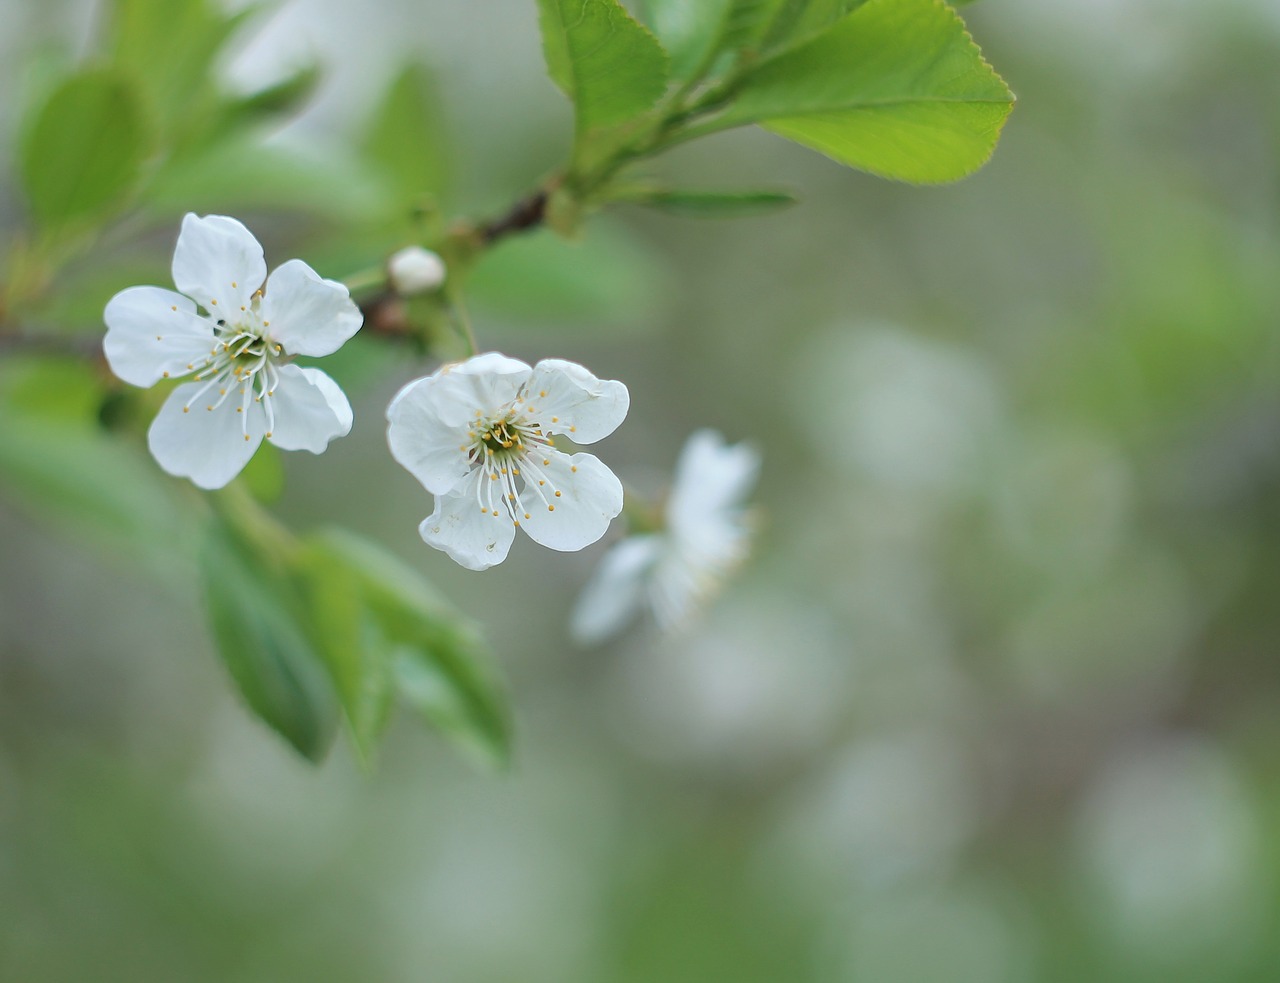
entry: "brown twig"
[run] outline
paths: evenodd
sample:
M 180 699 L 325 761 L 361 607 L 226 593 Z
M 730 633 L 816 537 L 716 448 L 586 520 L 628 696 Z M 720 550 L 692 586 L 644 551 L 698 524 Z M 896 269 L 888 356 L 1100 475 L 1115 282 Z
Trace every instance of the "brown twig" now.
M 534 229 L 544 222 L 549 194 L 545 189 L 540 189 L 517 201 L 505 214 L 498 218 L 482 223 L 477 229 L 481 242 L 488 247 L 508 235 Z

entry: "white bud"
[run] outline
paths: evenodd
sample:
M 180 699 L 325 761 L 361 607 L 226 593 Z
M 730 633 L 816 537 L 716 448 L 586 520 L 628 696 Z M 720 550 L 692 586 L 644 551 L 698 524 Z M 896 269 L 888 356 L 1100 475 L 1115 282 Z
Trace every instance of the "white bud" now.
M 420 246 L 414 245 L 403 248 L 391 256 L 387 265 L 389 282 L 395 292 L 407 296 L 436 290 L 445 282 L 447 268 L 439 255 Z

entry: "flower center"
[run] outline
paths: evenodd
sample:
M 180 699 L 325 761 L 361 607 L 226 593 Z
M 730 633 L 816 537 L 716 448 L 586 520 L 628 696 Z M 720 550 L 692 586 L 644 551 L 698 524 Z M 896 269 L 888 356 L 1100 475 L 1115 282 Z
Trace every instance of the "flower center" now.
M 184 413 L 203 400 L 207 412 L 216 411 L 233 393 L 240 398 L 235 412 L 241 415 L 242 432 L 246 441 L 251 440 L 248 430 L 249 412 L 254 403 L 262 404 L 266 414 L 265 437 L 271 437 L 276 426 L 272 399 L 279 382 L 278 363 L 283 355 L 282 347 L 267 335 L 269 324 L 258 315 L 260 291 L 253 298 L 252 307 L 243 310 L 235 321 L 217 320 L 215 327 L 215 344 L 204 358 L 187 366 L 193 372 L 192 381 L 205 383 L 184 405 Z
M 521 518 L 529 519 L 532 507 L 544 507 L 551 512 L 555 511 L 554 501 L 562 495 L 543 470 L 551 464 L 551 455 L 556 453 L 551 435 L 544 432 L 540 423 L 529 418 L 527 412 L 512 405 L 503 415 L 486 420 L 480 415 L 467 433 L 472 443 L 463 447 L 471 464 L 480 468 L 482 474 L 477 486 L 477 504 L 482 512 L 497 517 L 504 509 L 515 525 L 519 526 Z

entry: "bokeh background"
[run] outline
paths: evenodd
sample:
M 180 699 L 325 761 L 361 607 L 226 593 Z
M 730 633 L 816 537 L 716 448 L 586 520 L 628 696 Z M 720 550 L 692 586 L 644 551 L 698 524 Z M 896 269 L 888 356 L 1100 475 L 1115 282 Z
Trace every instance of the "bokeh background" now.
M 666 639 L 644 625 L 610 646 L 583 651 L 567 639 L 568 611 L 606 545 L 563 556 L 520 541 L 503 567 L 473 575 L 420 544 L 415 529 L 430 500 L 386 455 L 381 410 L 396 387 L 430 366 L 385 348 L 342 366 L 358 422 L 322 459 L 290 454 L 277 515 L 300 531 L 337 521 L 380 539 L 486 626 L 516 707 L 517 757 L 509 775 L 479 771 L 405 715 L 392 728 L 376 774 L 365 775 L 341 745 L 320 768 L 307 765 L 240 707 L 207 639 L 192 571 L 83 534 L 0 488 L 0 979 L 8 981 L 375 981 L 1016 983 L 1020 981 L 1269 981 L 1280 978 L 1280 53 L 1280 10 L 1273 1 L 984 0 L 964 11 L 977 39 L 1020 98 L 992 164 L 960 185 L 920 190 L 863 177 L 759 131 L 688 146 L 657 169 L 690 186 L 792 186 L 804 203 L 773 215 L 710 223 L 623 210 L 593 220 L 580 247 L 541 235 L 503 245 L 478 274 L 473 314 L 482 344 L 520 357 L 567 356 L 630 385 L 632 416 L 599 452 L 632 485 L 658 491 L 687 433 L 707 424 L 762 448 L 761 530 L 752 562 L 695 626 Z M 313 108 L 272 140 L 330 166 L 322 230 L 273 208 L 270 187 L 244 187 L 234 172 L 188 207 L 232 209 L 266 241 L 271 263 L 297 254 L 338 276 L 342 209 L 358 213 L 365 192 L 343 151 L 377 96 L 409 58 L 437 70 L 462 214 L 490 214 L 533 186 L 566 152 L 570 110 L 543 75 L 532 1 L 286 2 L 220 71 L 247 89 L 320 57 L 328 71 Z M 90 4 L 0 2 L 0 113 L 9 132 L 40 52 L 85 50 L 100 24 Z M 165 282 L 172 234 L 162 231 L 126 255 L 142 282 Z M 100 308 L 102 284 L 77 295 L 84 311 Z

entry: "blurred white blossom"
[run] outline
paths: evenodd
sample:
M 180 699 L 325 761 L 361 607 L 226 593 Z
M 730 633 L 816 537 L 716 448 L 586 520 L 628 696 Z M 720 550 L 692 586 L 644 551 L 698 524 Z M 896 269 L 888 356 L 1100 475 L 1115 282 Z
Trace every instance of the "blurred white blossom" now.
M 577 603 L 570 623 L 573 636 L 584 643 L 597 642 L 619 631 L 644 605 L 650 608 L 662 629 L 671 629 L 685 622 L 748 554 L 751 526 L 743 501 L 755 483 L 761 463 L 759 452 L 747 444 L 728 445 L 720 434 L 706 429 L 692 433 L 681 453 L 663 513 L 663 529 L 631 536 L 614 545 L 605 555 Z
M 1169 738 L 1119 753 L 1102 772 L 1086 795 L 1078 819 L 1078 841 L 1095 896 L 1088 899 L 1101 928 L 1133 956 L 1181 967 L 1188 958 L 1201 957 L 1221 972 L 1224 957 L 1246 955 L 1266 915 L 1265 889 L 1258 876 L 1264 868 L 1258 820 L 1241 775 L 1218 749 L 1196 738 Z
M 353 418 L 350 404 L 338 385 L 323 371 L 291 365 L 294 355 L 319 356 L 335 353 L 361 326 L 362 316 L 343 284 L 322 278 L 301 260 L 290 260 L 275 270 L 268 281 L 262 248 L 250 232 L 233 217 L 185 215 L 171 267 L 177 292 L 154 286 L 131 287 L 114 295 L 106 306 L 104 353 L 114 373 L 127 383 L 148 388 L 163 379 L 191 377 L 171 393 L 149 430 L 148 445 L 161 467 L 208 490 L 224 486 L 242 470 L 264 438 L 285 450 L 323 451 L 332 439 L 349 433 Z
M 836 468 L 899 490 L 956 492 L 970 486 L 979 472 L 983 456 L 1001 421 L 1000 388 L 985 361 L 963 348 L 920 337 L 893 325 L 874 323 L 852 327 L 843 325 L 814 342 L 801 362 L 797 376 L 799 423 L 823 461 Z
M 438 254 L 421 246 L 413 245 L 397 251 L 388 259 L 387 272 L 391 287 L 398 294 L 409 296 L 438 289 L 445 282 L 447 271 L 444 262 Z
M 559 551 L 576 551 L 598 540 L 623 506 L 623 488 L 613 472 L 590 453 L 565 454 L 554 447 L 554 435 L 563 434 L 576 443 L 591 444 L 612 433 L 627 415 L 630 394 L 622 382 L 599 379 L 582 366 L 564 360 L 546 359 L 533 366 L 492 351 L 446 366 L 403 387 L 388 408 L 388 441 L 393 457 L 436 496 L 436 510 L 419 526 L 422 539 L 468 569 L 481 570 L 504 561 L 519 527 L 540 544 Z

